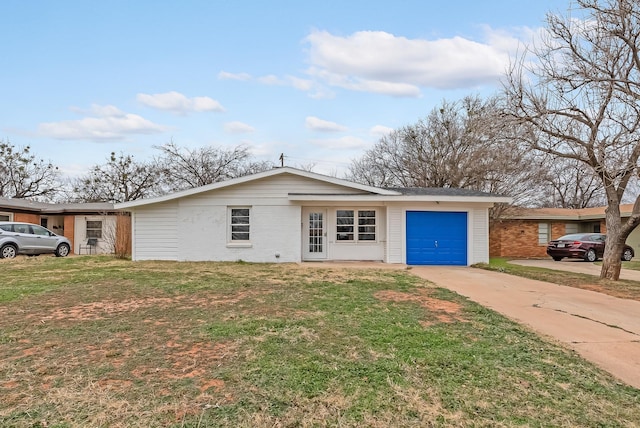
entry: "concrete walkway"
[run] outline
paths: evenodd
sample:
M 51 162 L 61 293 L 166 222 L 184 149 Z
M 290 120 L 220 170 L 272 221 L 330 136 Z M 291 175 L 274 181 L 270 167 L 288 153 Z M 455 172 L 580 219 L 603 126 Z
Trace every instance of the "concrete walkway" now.
M 508 262 L 514 264 L 558 270 L 594 275 L 599 277 L 601 269 L 601 265 L 597 265 L 593 263 L 586 262 L 578 259 L 564 259 L 559 262 L 554 261 L 550 259 L 527 259 L 525 260 L 512 260 Z M 629 280 L 640 281 L 640 271 L 636 270 L 626 269 L 624 267 L 625 263 L 623 261 L 620 278 Z
M 575 350 L 583 357 L 601 367 L 629 385 L 640 388 L 640 302 L 612 297 L 605 294 L 518 277 L 506 274 L 465 267 L 413 267 L 409 272 L 449 289 L 531 328 L 537 332 L 553 337 Z

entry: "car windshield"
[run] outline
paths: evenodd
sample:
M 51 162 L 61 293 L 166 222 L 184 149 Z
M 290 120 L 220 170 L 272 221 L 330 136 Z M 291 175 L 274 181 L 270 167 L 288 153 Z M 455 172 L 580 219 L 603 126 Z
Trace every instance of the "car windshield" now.
M 558 240 L 575 241 L 580 241 L 591 240 L 590 238 L 594 235 L 592 234 L 569 234 L 558 238 Z

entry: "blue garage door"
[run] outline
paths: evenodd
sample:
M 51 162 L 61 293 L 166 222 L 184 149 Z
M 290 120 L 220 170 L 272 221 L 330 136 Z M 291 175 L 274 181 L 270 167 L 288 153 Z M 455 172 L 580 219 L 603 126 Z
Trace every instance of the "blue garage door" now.
M 462 212 L 406 211 L 406 252 L 408 265 L 467 265 L 467 212 Z

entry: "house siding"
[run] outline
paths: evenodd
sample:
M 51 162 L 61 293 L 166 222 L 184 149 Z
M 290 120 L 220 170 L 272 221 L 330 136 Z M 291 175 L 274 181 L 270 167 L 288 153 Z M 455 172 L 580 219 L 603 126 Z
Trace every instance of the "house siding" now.
M 404 239 L 403 235 L 404 227 L 404 218 L 403 218 L 405 211 L 399 206 L 388 207 L 388 220 L 387 224 L 388 230 L 387 246 L 388 250 L 387 263 L 403 263 L 403 253 Z
M 489 237 L 489 230 L 488 209 L 474 209 L 469 212 L 470 217 L 471 231 L 469 234 L 469 253 L 470 257 L 469 264 L 482 263 L 488 263 L 489 259 L 488 245 Z
M 133 260 L 178 260 L 178 227 L 177 219 L 178 205 L 175 201 L 169 203 L 155 204 L 147 207 L 143 207 L 136 210 L 132 219 L 132 232 L 134 237 L 133 241 L 132 256 Z
M 283 205 L 289 203 L 288 194 L 293 193 L 313 193 L 344 194 L 365 193 L 350 188 L 290 174 L 282 174 L 218 189 L 184 198 L 185 203 L 195 204 L 210 204 L 211 198 L 222 199 L 231 204 L 242 204 L 249 200 L 256 206 L 260 200 L 272 205 Z

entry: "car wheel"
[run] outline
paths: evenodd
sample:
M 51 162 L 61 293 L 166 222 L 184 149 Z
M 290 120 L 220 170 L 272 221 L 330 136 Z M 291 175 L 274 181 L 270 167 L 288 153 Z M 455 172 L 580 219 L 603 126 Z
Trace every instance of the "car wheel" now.
M 561 261 L 563 257 L 553 257 L 553 260 L 556 261 Z
M 0 248 L 0 258 L 6 258 L 11 259 L 16 257 L 17 253 L 17 249 L 14 245 L 8 244 L 7 244 Z
M 69 245 L 63 243 L 58 246 L 55 252 L 55 256 L 58 257 L 65 257 L 69 254 L 70 250 L 70 249 Z
M 633 257 L 632 251 L 629 249 L 625 249 L 622 256 L 622 260 L 627 261 L 631 261 Z
M 597 260 L 597 256 L 594 250 L 593 249 L 589 249 L 586 254 L 585 256 L 585 260 L 589 262 L 594 262 Z

